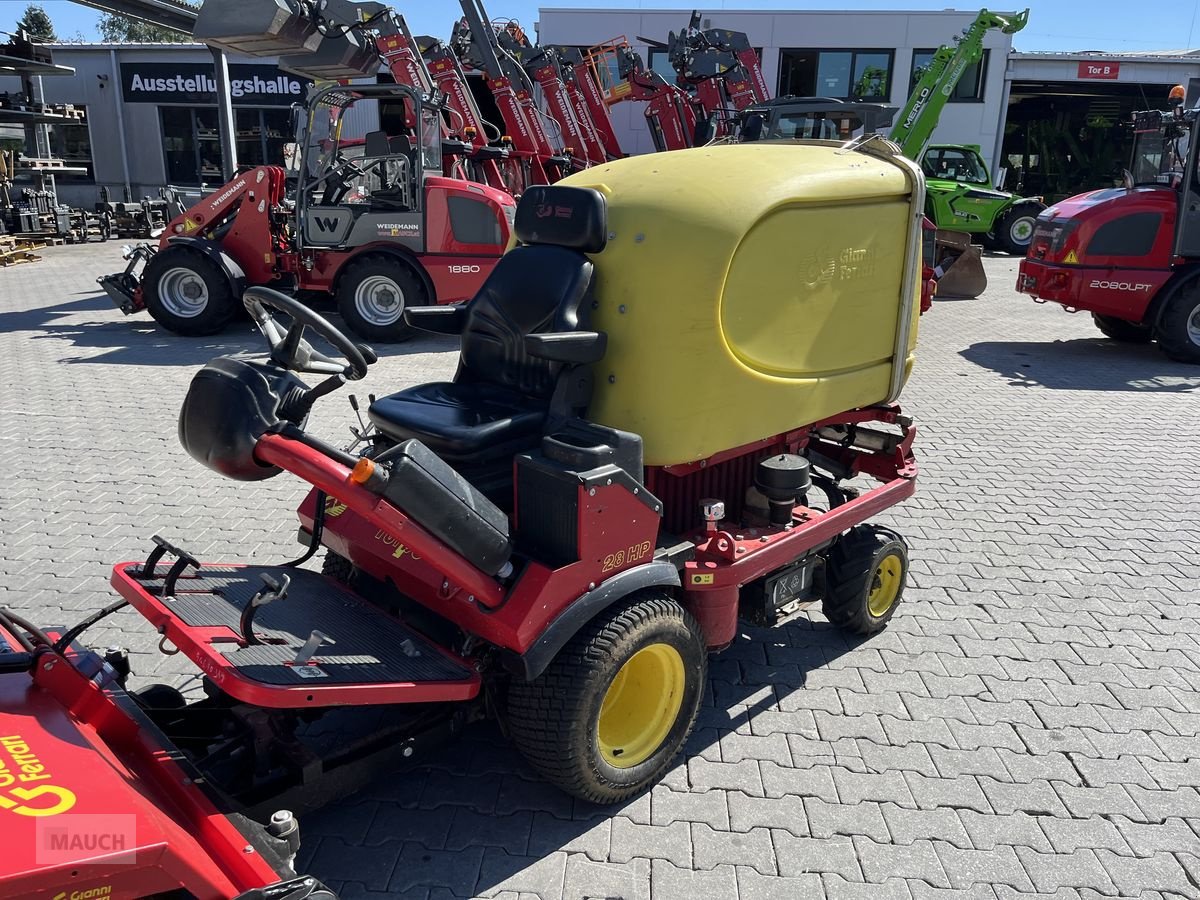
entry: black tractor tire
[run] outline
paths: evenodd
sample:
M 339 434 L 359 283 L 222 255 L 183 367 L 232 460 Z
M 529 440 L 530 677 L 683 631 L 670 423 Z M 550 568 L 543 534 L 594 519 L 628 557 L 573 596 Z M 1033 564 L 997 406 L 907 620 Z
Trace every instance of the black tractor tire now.
M 1174 288 L 1162 309 L 1154 329 L 1154 337 L 1160 349 L 1171 359 L 1189 364 L 1200 364 L 1200 278 L 1194 278 Z
M 336 291 L 338 311 L 350 329 L 359 336 L 370 341 L 382 343 L 398 343 L 410 339 L 414 332 L 404 321 L 403 312 L 406 308 L 427 305 L 430 301 L 424 283 L 405 262 L 392 255 L 384 254 L 369 254 L 350 261 L 339 275 Z
M 1024 257 L 1030 245 L 1037 217 L 1044 208 L 1040 204 L 1022 203 L 1006 211 L 1000 218 L 995 229 L 992 233 L 1000 249 L 1012 255 Z
M 1106 336 L 1115 341 L 1126 343 L 1149 343 L 1153 336 L 1153 331 L 1150 326 L 1121 319 L 1115 317 L 1093 314 L 1093 320 L 1098 329 Z
M 569 794 L 592 803 L 617 803 L 645 789 L 669 769 L 692 729 L 704 691 L 707 668 L 706 644 L 698 623 L 678 603 L 660 591 L 650 590 L 637 593 L 599 614 L 568 642 L 541 675 L 532 681 L 516 681 L 509 687 L 507 722 L 516 746 L 542 776 Z
M 237 314 L 241 306 L 229 278 L 217 263 L 199 251 L 187 246 L 169 246 L 154 254 L 147 264 L 142 279 L 143 298 L 147 309 L 156 322 L 173 333 L 186 336 L 206 336 L 221 332 Z
M 352 562 L 334 551 L 327 549 L 322 560 L 321 573 L 344 585 L 349 585 L 356 568 Z
M 823 611 L 827 619 L 836 626 L 862 636 L 877 633 L 885 627 L 901 601 L 909 567 L 907 547 L 902 537 L 888 529 L 866 525 L 853 528 L 841 537 L 830 551 L 827 559 L 826 584 Z

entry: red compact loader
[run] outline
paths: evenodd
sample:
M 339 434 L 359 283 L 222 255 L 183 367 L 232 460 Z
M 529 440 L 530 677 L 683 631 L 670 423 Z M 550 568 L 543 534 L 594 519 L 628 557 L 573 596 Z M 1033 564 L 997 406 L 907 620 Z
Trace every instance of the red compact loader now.
M 200 898 L 228 896 L 284 877 L 297 898 L 321 889 L 313 880 L 298 888 L 288 860 L 295 823 L 286 809 L 343 796 L 482 716 L 496 717 L 535 770 L 576 798 L 611 804 L 643 790 L 669 769 L 688 736 L 705 692 L 708 657 L 734 641 L 740 620 L 773 626 L 818 603 L 831 623 L 861 636 L 884 629 L 902 600 L 909 560 L 903 538 L 867 521 L 915 492 L 914 425 L 895 403 L 914 365 L 922 262 L 923 179 L 919 168 L 883 142 L 722 145 L 618 160 L 525 192 L 515 213 L 515 242 L 468 305 L 406 308 L 409 327 L 461 337 L 459 365 L 453 380 L 418 385 L 375 399 L 352 448 L 340 449 L 305 429 L 316 401 L 367 374 L 374 355 L 298 300 L 259 286 L 245 291 L 245 306 L 270 346 L 267 358 L 217 357 L 195 375 L 179 413 L 178 436 L 192 458 L 221 476 L 251 482 L 289 473 L 313 486 L 298 510 L 305 553 L 289 563 L 207 561 L 157 536 L 146 559 L 116 564 L 111 583 L 123 599 L 56 637 L 10 615 L 0 736 L 19 734 L 52 774 L 58 797 L 32 796 L 0 779 L 0 815 L 6 839 L 0 896 L 33 886 L 96 884 L 123 876 L 118 867 L 94 860 L 38 880 L 39 822 L 74 811 L 157 812 L 151 835 L 175 834 L 139 860 Z M 166 684 L 126 692 L 119 658 L 105 662 L 73 646 L 83 629 L 127 602 L 202 675 L 203 695 L 190 700 Z M 322 572 L 298 567 L 324 548 Z M 286 896 L 282 889 L 265 887 L 244 897 Z
M 1057 302 L 1071 311 L 1090 311 L 1099 330 L 1116 341 L 1143 343 L 1154 340 L 1165 354 L 1178 361 L 1200 364 L 1200 140 L 1200 94 L 1186 105 L 1184 87 L 1178 86 L 1171 91 L 1171 110 L 1138 112 L 1134 117 L 1135 139 L 1132 160 L 1122 187 L 1097 190 L 1061 201 L 1040 214 L 1026 258 L 1021 264 L 1016 289 L 1039 300 Z
M 130 250 L 126 271 L 98 279 L 115 304 L 127 314 L 145 309 L 166 329 L 185 336 L 219 333 L 238 313 L 246 286 L 266 285 L 332 294 L 345 321 L 360 337 L 381 342 L 400 341 L 412 335 L 402 316 L 405 307 L 461 301 L 474 295 L 508 242 L 515 201 L 510 194 L 489 186 L 443 176 L 441 105 L 402 84 L 331 86 L 317 91 L 309 98 L 296 199 L 285 198 L 285 169 L 259 165 L 169 222 L 156 247 L 144 243 Z M 370 132 L 363 141 L 342 140 L 342 123 L 349 108 L 363 102 L 392 103 L 407 112 L 405 133 Z

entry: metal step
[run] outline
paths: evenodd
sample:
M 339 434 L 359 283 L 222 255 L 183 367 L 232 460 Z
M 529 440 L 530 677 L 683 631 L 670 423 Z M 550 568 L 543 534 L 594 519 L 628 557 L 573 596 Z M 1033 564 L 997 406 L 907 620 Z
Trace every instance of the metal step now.
M 274 708 L 465 700 L 478 694 L 479 676 L 466 663 L 333 580 L 317 573 L 277 566 L 205 565 L 178 578 L 173 596 L 161 597 L 166 571 L 163 567 L 150 579 L 143 578 L 139 564 L 122 564 L 114 570 L 113 585 L 225 692 L 248 703 Z M 241 636 L 240 617 L 253 596 L 264 587 L 263 574 L 274 580 L 291 579 L 286 596 L 256 609 L 252 630 L 260 643 L 247 645 Z

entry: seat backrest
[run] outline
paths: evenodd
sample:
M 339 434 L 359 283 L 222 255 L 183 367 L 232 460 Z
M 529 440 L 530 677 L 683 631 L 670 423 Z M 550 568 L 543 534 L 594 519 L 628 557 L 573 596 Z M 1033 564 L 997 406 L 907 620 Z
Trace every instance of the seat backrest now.
M 586 329 L 593 289 L 594 267 L 587 254 L 601 252 L 608 238 L 605 196 L 592 189 L 557 186 L 540 186 L 527 189 L 517 208 L 514 229 L 519 244 L 503 256 L 467 308 L 458 381 L 487 382 L 518 391 L 524 395 L 549 399 L 564 365 L 532 356 L 525 352 L 524 337 L 530 333 L 567 332 Z
M 366 134 L 364 140 L 364 155 L 369 158 L 374 157 L 386 157 L 391 155 L 388 136 L 385 131 L 373 131 Z

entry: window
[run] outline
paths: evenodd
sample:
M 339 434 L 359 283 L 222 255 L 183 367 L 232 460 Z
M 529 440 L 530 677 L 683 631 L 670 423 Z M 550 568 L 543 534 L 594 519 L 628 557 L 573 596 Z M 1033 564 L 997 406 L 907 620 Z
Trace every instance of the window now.
M 647 52 L 647 67 L 661 75 L 668 83 L 675 84 L 677 75 L 669 59 L 667 48 L 649 48 Z
M 817 96 L 839 99 L 885 99 L 889 97 L 894 54 L 891 49 L 855 50 L 782 49 L 780 53 L 780 68 L 778 95 Z
M 60 182 L 78 182 L 89 183 L 94 182 L 94 174 L 90 136 L 86 108 L 75 107 L 82 112 L 82 118 L 72 121 L 56 123 L 49 126 L 51 154 L 56 158 L 62 159 L 68 168 L 86 167 L 86 172 L 64 173 L 52 172 Z
M 976 153 L 955 148 L 934 146 L 927 151 L 922 158 L 922 167 L 927 177 L 960 182 L 960 183 L 990 185 L 989 177 L 980 157 Z
M 211 107 L 160 107 L 167 181 L 172 184 L 194 186 L 219 184 L 223 180 L 217 110 Z M 239 166 L 283 165 L 284 146 L 290 139 L 291 114 L 289 109 L 267 108 L 247 108 L 234 110 L 235 144 Z
M 984 97 L 984 85 L 990 53 L 990 50 L 984 49 L 982 61 L 967 65 L 948 102 L 981 102 Z M 913 52 L 909 91 L 912 92 L 926 67 L 931 63 L 936 50 L 932 49 L 918 49 Z

